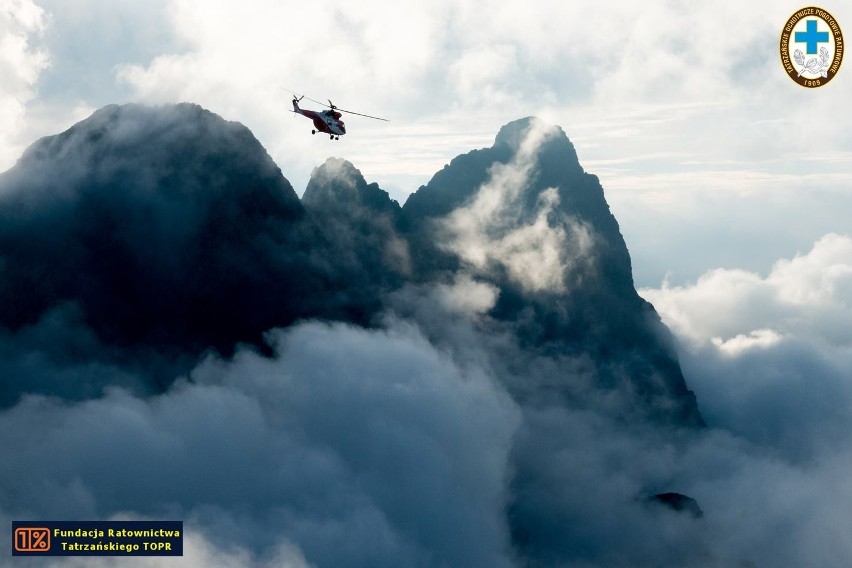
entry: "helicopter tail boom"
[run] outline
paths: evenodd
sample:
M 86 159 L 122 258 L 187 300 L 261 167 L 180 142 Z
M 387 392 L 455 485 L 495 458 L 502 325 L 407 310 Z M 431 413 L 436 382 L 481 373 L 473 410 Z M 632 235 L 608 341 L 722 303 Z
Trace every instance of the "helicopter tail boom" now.
M 300 114 L 303 114 L 298 104 L 301 100 L 301 99 L 305 97 L 298 97 L 298 99 L 295 95 L 292 100 L 293 107 L 293 111 Z

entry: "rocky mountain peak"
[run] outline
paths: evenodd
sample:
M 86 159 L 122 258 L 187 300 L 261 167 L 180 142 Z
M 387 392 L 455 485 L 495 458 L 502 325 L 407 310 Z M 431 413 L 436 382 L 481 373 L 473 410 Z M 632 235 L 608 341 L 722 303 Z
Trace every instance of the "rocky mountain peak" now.
M 322 209 L 327 211 L 345 209 L 351 214 L 355 214 L 355 209 L 365 208 L 371 212 L 398 214 L 400 209 L 399 204 L 391 199 L 388 194 L 375 183 L 368 184 L 360 171 L 349 161 L 332 157 L 320 166 L 314 169 L 302 199 L 303 205 L 310 209 Z
M 596 382 L 605 388 L 619 383 L 629 360 L 631 380 L 661 420 L 696 425 L 703 424 L 693 395 L 687 389 L 676 358 L 672 340 L 652 306 L 639 297 L 633 285 L 629 253 L 597 177 L 582 171 L 575 149 L 561 128 L 530 117 L 504 125 L 491 148 L 476 150 L 456 158 L 410 197 L 402 209 L 418 277 L 426 281 L 462 274 L 495 286 L 500 292 L 489 316 L 512 328 L 524 345 L 541 353 L 591 356 L 597 362 Z M 531 379 L 531 384 L 518 386 L 536 396 L 565 397 L 572 388 L 568 382 L 551 392 Z

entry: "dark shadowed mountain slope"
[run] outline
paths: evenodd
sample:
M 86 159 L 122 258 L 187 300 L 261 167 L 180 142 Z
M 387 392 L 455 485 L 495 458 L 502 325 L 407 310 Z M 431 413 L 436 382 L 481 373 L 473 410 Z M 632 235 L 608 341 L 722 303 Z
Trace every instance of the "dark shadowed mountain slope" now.
M 249 130 L 190 103 L 156 108 L 134 105 L 105 107 L 60 135 L 46 137 L 31 146 L 12 169 L 0 176 L 0 330 L 17 337 L 40 337 L 45 326 L 67 328 L 63 341 L 45 341 L 46 358 L 59 365 L 105 359 L 125 365 L 130 359 L 150 366 L 154 352 L 170 360 L 189 354 L 191 359 L 212 348 L 228 354 L 239 341 L 262 345 L 262 334 L 272 327 L 291 324 L 296 319 L 335 311 L 327 300 L 339 283 L 321 266 L 327 254 L 291 185 Z M 5 371 L 4 400 L 20 390 L 9 383 L 44 377 L 44 371 L 23 371 L 19 366 Z M 167 365 L 156 382 L 169 383 L 176 371 Z M 16 343 L 15 351 L 29 349 Z
M 323 165 L 314 169 L 301 202 L 335 249 L 334 261 L 337 266 L 355 274 L 350 274 L 350 287 L 385 289 L 399 287 L 410 270 L 407 243 L 399 235 L 397 229 L 401 212 L 400 205 L 375 183 L 367 184 L 360 171 L 348 161 L 330 157 Z
M 186 104 L 157 109 L 134 105 L 106 107 L 64 133 L 39 140 L 0 181 L 0 252 L 7 268 L 0 292 L 5 300 L 0 307 L 0 321 L 13 329 L 36 323 L 46 312 L 66 302 L 77 305 L 100 338 L 111 343 L 224 348 L 238 339 L 247 340 L 272 325 L 293 321 L 304 311 L 293 299 L 305 284 L 287 274 L 304 272 L 307 236 L 304 211 L 295 192 L 249 130 L 237 123 L 229 123 L 197 106 Z M 279 301 L 267 296 L 272 289 L 279 289 Z

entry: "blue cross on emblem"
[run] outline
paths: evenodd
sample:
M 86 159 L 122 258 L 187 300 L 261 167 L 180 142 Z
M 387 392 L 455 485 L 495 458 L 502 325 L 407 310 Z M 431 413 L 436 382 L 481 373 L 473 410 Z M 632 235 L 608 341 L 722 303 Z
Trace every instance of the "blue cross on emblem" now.
M 817 44 L 830 41 L 828 32 L 817 32 L 817 20 L 806 20 L 806 32 L 795 32 L 795 43 L 807 43 L 807 54 L 817 54 Z

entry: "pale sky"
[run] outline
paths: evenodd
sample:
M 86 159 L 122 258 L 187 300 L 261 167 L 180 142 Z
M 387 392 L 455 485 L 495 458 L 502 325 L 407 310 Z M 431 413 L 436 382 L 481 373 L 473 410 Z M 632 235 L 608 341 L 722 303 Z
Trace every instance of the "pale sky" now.
M 852 234 L 852 112 L 852 63 L 847 62 L 829 85 L 811 91 L 786 78 L 777 52 L 782 25 L 801 4 L 792 1 L 722 2 L 482 2 L 446 0 L 424 3 L 370 0 L 364 2 L 252 0 L 237 2 L 186 0 L 119 1 L 113 0 L 0 0 L 0 171 L 12 166 L 24 148 L 41 136 L 59 132 L 105 104 L 126 102 L 165 103 L 192 101 L 251 128 L 300 195 L 313 169 L 331 155 L 347 159 L 401 202 L 457 154 L 490 145 L 502 123 L 533 114 L 561 126 L 570 137 L 586 170 L 599 176 L 632 253 L 637 286 L 659 286 L 667 274 L 671 283 L 691 282 L 711 268 L 744 268 L 766 275 L 775 261 L 808 251 L 826 233 Z M 342 108 L 390 118 L 389 124 L 349 115 L 347 135 L 338 142 L 310 134 L 310 122 L 291 113 L 287 88 L 320 100 L 330 98 Z M 852 6 L 837 2 L 825 6 L 843 26 L 852 26 Z

